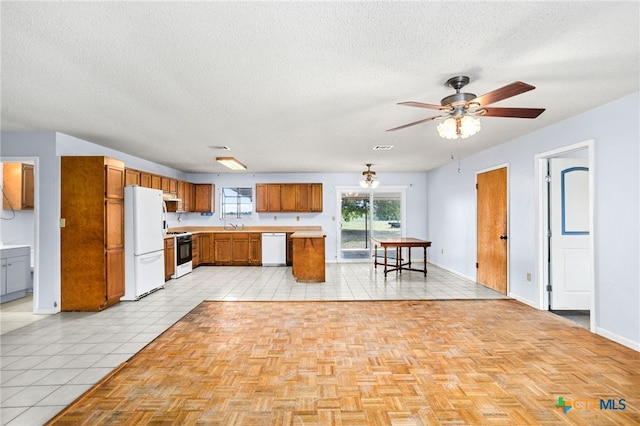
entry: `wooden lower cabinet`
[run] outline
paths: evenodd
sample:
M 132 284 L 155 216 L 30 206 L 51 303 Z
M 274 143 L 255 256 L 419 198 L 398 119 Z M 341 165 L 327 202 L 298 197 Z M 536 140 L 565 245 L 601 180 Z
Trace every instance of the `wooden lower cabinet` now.
M 214 233 L 203 233 L 199 235 L 199 261 L 200 265 L 210 265 L 214 264 Z
M 170 280 L 175 273 L 175 238 L 165 238 L 164 243 L 164 269 L 165 281 Z
M 192 234 L 192 268 L 196 268 L 200 263 L 200 258 L 199 254 L 200 252 L 199 247 L 199 243 L 200 237 L 198 234 L 194 234 L 193 236 Z
M 262 237 L 261 233 L 250 233 L 249 236 L 249 265 L 256 266 L 262 266 L 262 247 L 261 243 L 262 241 Z
M 293 235 L 293 258 L 292 273 L 298 282 L 325 282 L 325 272 L 326 268 L 325 261 L 325 235 L 310 235 L 302 237 L 297 237 Z
M 223 232 L 207 234 L 200 234 L 200 264 L 213 264 L 223 266 L 261 266 L 261 233 L 237 232 L 229 232 Z M 209 244 L 209 248 L 212 258 L 205 260 L 205 244 Z

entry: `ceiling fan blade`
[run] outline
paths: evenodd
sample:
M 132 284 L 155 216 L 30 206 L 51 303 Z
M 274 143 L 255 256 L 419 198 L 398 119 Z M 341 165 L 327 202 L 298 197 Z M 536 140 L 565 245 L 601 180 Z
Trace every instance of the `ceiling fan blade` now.
M 546 110 L 543 108 L 497 108 L 493 107 L 491 108 L 482 108 L 487 112 L 483 116 L 503 117 L 520 118 L 527 118 L 532 119 L 537 117 Z
M 487 93 L 472 100 L 469 102 L 476 102 L 480 103 L 481 107 L 487 106 L 491 104 L 529 91 L 535 89 L 535 87 L 526 83 L 517 81 L 503 87 Z
M 414 122 L 404 125 L 394 128 L 386 130 L 387 131 L 393 131 L 402 129 L 419 124 L 433 120 L 438 118 L 445 117 L 443 116 L 433 116 L 435 117 L 430 117 L 425 119 Z
M 430 104 L 412 101 L 407 101 L 409 102 L 404 102 L 398 103 L 398 105 L 402 105 L 409 106 L 425 108 L 430 109 L 435 109 L 437 110 L 445 108 L 440 105 Z

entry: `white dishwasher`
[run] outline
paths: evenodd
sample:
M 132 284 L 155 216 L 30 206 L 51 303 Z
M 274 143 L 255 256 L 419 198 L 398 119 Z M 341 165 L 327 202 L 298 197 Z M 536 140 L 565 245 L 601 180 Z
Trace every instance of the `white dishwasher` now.
M 286 266 L 286 233 L 262 233 L 262 266 Z

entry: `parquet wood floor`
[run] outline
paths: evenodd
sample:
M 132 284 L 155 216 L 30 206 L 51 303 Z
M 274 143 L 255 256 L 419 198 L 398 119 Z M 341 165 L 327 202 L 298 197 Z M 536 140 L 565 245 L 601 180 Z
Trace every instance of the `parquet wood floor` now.
M 637 352 L 607 340 L 550 313 L 535 310 L 512 300 L 458 301 L 304 302 L 204 302 L 50 422 L 57 425 L 138 424 L 170 425 L 187 424 L 218 425 L 362 425 L 495 424 L 499 425 L 558 424 L 640 424 L 640 358 Z M 625 410 L 602 410 L 584 405 L 599 399 L 625 401 Z M 559 397 L 576 405 L 566 413 L 556 406 Z

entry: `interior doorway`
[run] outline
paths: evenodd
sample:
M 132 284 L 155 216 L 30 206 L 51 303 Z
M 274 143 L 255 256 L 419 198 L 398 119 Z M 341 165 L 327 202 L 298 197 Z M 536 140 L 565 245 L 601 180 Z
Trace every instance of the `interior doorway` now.
M 0 164 L 2 208 L 0 219 L 0 244 L 12 246 L 30 246 L 29 254 L 30 268 L 28 283 L 31 287 L 26 290 L 26 297 L 10 302 L 3 307 L 3 321 L 19 323 L 23 318 L 28 322 L 34 320 L 26 313 L 34 313 L 36 309 L 39 282 L 38 273 L 38 219 L 39 211 L 38 188 L 38 159 L 33 157 L 0 157 Z M 15 181 L 5 183 L 4 168 L 5 164 L 17 165 L 22 177 L 18 180 L 19 190 L 16 194 L 15 189 L 5 188 L 5 185 L 16 185 Z M 17 325 L 6 324 L 5 331 Z
M 537 262 L 540 309 L 551 311 L 582 325 L 589 324 L 586 328 L 594 331 L 596 321 L 594 284 L 593 221 L 593 141 L 589 140 L 581 143 L 536 155 L 536 181 L 538 185 L 538 222 L 537 231 L 538 239 Z

